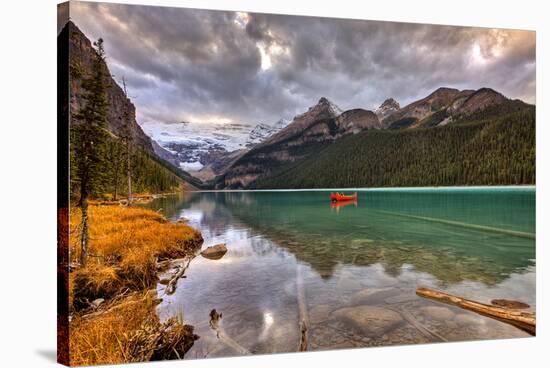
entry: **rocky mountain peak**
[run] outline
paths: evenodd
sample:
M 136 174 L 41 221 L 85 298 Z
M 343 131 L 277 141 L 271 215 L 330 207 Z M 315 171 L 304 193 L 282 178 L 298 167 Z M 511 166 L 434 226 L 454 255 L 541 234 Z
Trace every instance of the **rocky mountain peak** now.
M 475 111 L 482 110 L 488 107 L 500 104 L 506 101 L 507 99 L 504 95 L 490 88 L 481 88 L 468 96 L 460 106 L 456 109 L 459 114 L 464 115 L 468 115 L 474 113 Z
M 455 94 L 461 91 L 455 88 L 445 87 L 438 87 L 433 93 L 429 95 L 431 96 L 443 94 Z
M 381 104 L 379 108 L 389 107 L 397 109 L 401 108 L 400 107 L 399 103 L 393 98 L 388 98 Z
M 343 112 L 338 106 L 329 100 L 325 97 L 321 97 L 316 105 L 310 108 L 309 111 L 314 110 L 319 110 L 324 109 L 328 110 L 329 113 L 335 117 L 339 115 Z
M 375 112 L 379 120 L 382 120 L 393 113 L 399 110 L 400 109 L 400 105 L 399 104 L 396 100 L 392 98 L 388 98 L 383 102 Z

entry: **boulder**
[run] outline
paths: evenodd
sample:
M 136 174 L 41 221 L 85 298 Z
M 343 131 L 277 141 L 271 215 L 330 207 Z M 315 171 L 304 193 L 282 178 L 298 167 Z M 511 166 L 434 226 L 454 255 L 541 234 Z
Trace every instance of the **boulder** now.
M 225 244 L 221 243 L 207 248 L 203 251 L 201 253 L 202 256 L 208 259 L 215 260 L 221 259 L 225 254 L 227 252 L 227 248 Z
M 363 305 L 361 306 L 341 308 L 331 313 L 331 318 L 339 320 L 367 336 L 373 337 L 380 336 L 396 327 L 403 322 L 403 320 L 400 314 L 392 310 L 374 306 Z

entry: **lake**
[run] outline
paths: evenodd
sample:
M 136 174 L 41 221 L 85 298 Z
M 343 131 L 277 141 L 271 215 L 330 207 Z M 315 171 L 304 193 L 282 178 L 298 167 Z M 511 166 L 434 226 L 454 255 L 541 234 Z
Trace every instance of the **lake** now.
M 347 193 L 358 191 L 357 203 L 330 204 L 330 191 L 272 191 L 200 192 L 156 199 L 147 206 L 162 211 L 168 219 L 175 221 L 183 217 L 203 234 L 205 247 L 225 242 L 229 251 L 220 260 L 210 260 L 198 255 L 191 263 L 173 295 L 166 295 L 162 284 L 157 287 L 163 302 L 157 307 L 161 319 L 177 317 L 192 325 L 200 337 L 184 358 L 197 358 L 297 351 L 301 340 L 300 321 L 307 319 L 308 350 L 314 350 L 530 336 L 515 327 L 471 312 L 418 297 L 415 293 L 417 287 L 426 286 L 485 303 L 504 298 L 525 302 L 535 309 L 535 187 L 446 188 L 343 190 Z M 218 324 L 209 323 L 212 308 L 223 315 Z

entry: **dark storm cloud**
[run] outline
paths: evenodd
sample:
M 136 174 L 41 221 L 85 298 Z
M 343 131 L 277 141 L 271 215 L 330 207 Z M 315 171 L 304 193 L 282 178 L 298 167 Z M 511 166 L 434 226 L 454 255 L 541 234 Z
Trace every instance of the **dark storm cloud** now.
M 183 120 L 228 120 L 251 123 L 276 121 L 281 117 L 292 117 L 325 96 L 345 109 L 355 107 L 376 108 L 386 97 L 394 97 L 403 105 L 422 97 L 441 86 L 476 89 L 487 85 L 510 97 L 535 102 L 535 32 L 306 17 L 301 17 L 111 4 L 72 2 L 71 18 L 91 38 L 104 37 L 110 66 L 116 78 L 125 77 L 138 108 L 139 117 L 146 121 L 176 122 Z

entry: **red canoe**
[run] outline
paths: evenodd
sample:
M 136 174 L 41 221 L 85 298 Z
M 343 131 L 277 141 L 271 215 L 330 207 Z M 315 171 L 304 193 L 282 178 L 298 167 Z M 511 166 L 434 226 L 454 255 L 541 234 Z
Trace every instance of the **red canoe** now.
M 352 195 L 343 195 L 339 193 L 331 193 L 331 201 L 350 201 L 357 200 L 357 192 Z

